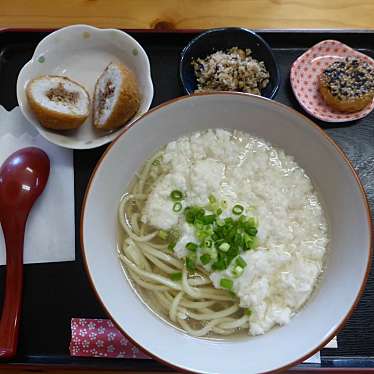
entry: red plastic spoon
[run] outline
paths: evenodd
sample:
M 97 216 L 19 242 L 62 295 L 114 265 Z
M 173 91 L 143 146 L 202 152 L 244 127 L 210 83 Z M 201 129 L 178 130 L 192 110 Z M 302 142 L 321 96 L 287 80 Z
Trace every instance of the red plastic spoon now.
M 9 156 L 0 168 L 0 221 L 5 238 L 7 267 L 6 273 L 5 296 L 3 310 L 0 322 L 0 358 L 9 358 L 15 355 L 18 339 L 22 293 L 23 275 L 23 247 L 26 222 L 30 211 L 35 201 L 43 191 L 49 177 L 50 163 L 48 156 L 40 149 L 33 147 L 29 147 L 20 150 Z

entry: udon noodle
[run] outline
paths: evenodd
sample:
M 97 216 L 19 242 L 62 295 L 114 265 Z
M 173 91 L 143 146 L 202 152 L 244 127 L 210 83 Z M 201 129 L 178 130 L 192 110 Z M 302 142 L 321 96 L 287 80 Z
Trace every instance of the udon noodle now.
M 141 222 L 141 213 L 148 195 L 154 183 L 162 172 L 157 163 L 163 152 L 159 152 L 152 159 L 148 160 L 127 193 L 121 199 L 118 215 L 120 226 L 119 255 L 121 262 L 131 281 L 144 299 L 147 304 L 152 305 L 154 311 L 169 319 L 173 324 L 191 335 L 200 337 L 210 335 L 231 335 L 241 329 L 249 327 L 249 318 L 239 306 L 239 299 L 226 290 L 214 288 L 213 284 L 204 269 L 198 268 L 192 275 L 187 271 L 184 262 L 173 255 L 167 244 L 158 237 L 158 231 Z M 182 279 L 177 281 L 171 279 L 170 275 L 177 272 L 182 272 Z

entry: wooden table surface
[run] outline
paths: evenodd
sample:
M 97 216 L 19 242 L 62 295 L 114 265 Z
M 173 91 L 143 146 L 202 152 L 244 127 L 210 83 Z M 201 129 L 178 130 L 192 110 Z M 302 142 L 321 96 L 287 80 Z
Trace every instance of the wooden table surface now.
M 242 26 L 253 28 L 374 28 L 374 0 L 52 0 L 0 0 L 0 27 L 13 27 L 54 28 L 76 23 L 86 23 L 102 27 L 131 28 L 175 28 L 179 29 L 196 28 L 210 28 L 220 26 Z
M 52 0 L 0 0 L 0 28 L 54 28 L 77 23 L 85 23 L 101 27 L 110 27 L 132 29 L 189 29 L 210 28 L 224 26 L 241 26 L 251 28 L 339 28 L 361 29 L 374 28 L 374 0 Z M 48 373 L 62 373 L 61 370 L 49 370 Z M 22 370 L 11 372 L 25 373 L 29 371 Z

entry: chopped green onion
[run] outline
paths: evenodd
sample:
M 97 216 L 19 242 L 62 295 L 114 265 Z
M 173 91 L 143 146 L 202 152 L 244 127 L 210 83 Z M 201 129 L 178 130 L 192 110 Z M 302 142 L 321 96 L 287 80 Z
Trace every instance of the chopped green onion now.
M 206 225 L 214 223 L 216 219 L 216 216 L 214 215 L 206 215 L 201 218 L 203 224 Z
M 248 316 L 250 316 L 252 313 L 252 311 L 248 308 L 244 310 L 244 314 Z
M 205 212 L 203 208 L 195 208 L 196 210 L 195 209 L 196 213 L 196 217 L 199 218 L 203 217 L 205 214 Z
M 249 218 L 248 219 L 248 224 L 253 227 L 257 227 L 258 225 L 258 223 L 256 219 L 257 218 L 251 217 Z
M 224 219 L 225 224 L 229 225 L 233 225 L 234 223 L 234 222 L 233 218 L 229 217 L 228 217 Z
M 244 234 L 243 236 L 244 240 L 244 248 L 242 249 L 247 250 L 248 250 L 252 248 L 253 248 L 253 237 L 249 236 L 248 234 Z
M 197 239 L 201 241 L 205 240 L 206 236 L 206 233 L 205 232 L 201 230 L 202 231 L 198 231 L 196 234 Z
M 219 239 L 215 241 L 215 245 L 218 249 L 219 247 L 224 241 L 224 239 Z M 212 237 L 213 239 L 213 236 Z
M 231 279 L 225 278 L 221 278 L 220 282 L 220 286 L 223 288 L 230 290 L 232 289 L 233 285 L 233 281 Z
M 172 251 L 173 253 L 176 244 L 175 240 L 174 242 L 170 242 L 168 245 L 168 250 Z
M 152 163 L 153 166 L 157 166 L 160 165 L 160 160 L 159 159 L 155 159 Z
M 204 265 L 208 264 L 211 260 L 211 258 L 209 254 L 205 254 L 201 256 L 200 259 L 201 263 Z
M 227 252 L 230 248 L 230 244 L 226 242 L 225 242 L 223 243 L 219 246 L 219 249 L 224 252 Z
M 173 190 L 170 194 L 171 199 L 174 201 L 179 201 L 183 199 L 183 193 L 179 190 Z
M 186 207 L 184 214 L 185 214 L 185 218 L 187 223 L 194 223 L 194 216 L 193 212 L 189 210 Z
M 212 244 L 212 240 L 210 239 L 206 239 L 204 242 L 204 247 L 209 248 L 211 248 L 213 243 Z
M 214 204 L 218 201 L 217 200 L 214 195 L 211 194 L 208 199 L 210 204 Z
M 170 279 L 174 281 L 178 281 L 182 279 L 182 272 L 174 272 L 176 273 L 171 273 L 170 275 Z
M 238 215 L 242 214 L 243 210 L 244 212 L 244 207 L 242 205 L 238 204 L 236 204 L 232 209 L 233 214 Z
M 240 233 L 238 231 L 235 235 L 234 240 L 234 244 L 239 247 L 243 245 L 243 240 L 244 242 L 243 235 Z
M 225 223 L 223 220 L 219 219 L 217 221 L 216 219 L 216 224 L 221 227 L 222 227 L 226 224 Z
M 204 226 L 206 227 L 202 230 L 198 230 L 195 234 L 196 236 L 200 241 L 204 241 L 206 239 L 210 238 L 212 234 L 212 230 L 208 227 Z
M 241 267 L 244 268 L 247 266 L 247 262 L 242 258 L 244 257 L 239 256 L 236 260 L 236 265 Z
M 213 248 L 206 248 L 205 251 L 212 259 L 212 260 L 216 260 L 217 258 L 217 253 L 216 249 L 212 247 Z
M 188 242 L 190 243 L 187 243 L 185 247 L 187 247 L 185 248 L 193 252 L 197 252 L 196 251 L 198 247 L 198 245 L 192 242 Z
M 166 240 L 168 237 L 168 232 L 164 230 L 159 230 L 158 236 L 163 240 Z
M 187 270 L 192 272 L 195 271 L 196 267 L 194 257 L 188 256 L 187 256 L 185 260 L 186 262 L 186 266 Z
M 211 235 L 211 239 L 214 241 L 217 241 L 218 239 L 218 237 L 216 233 L 214 233 Z
M 257 241 L 257 220 L 253 217 L 249 217 L 243 214 L 244 210 L 244 206 L 237 204 L 232 207 L 233 217 L 219 218 L 223 211 L 222 207 L 227 205 L 227 201 L 217 201 L 215 196 L 209 195 L 209 203 L 206 207 L 192 206 L 184 208 L 184 216 L 186 221 L 193 226 L 195 236 L 200 243 L 193 243 L 190 247 L 190 255 L 195 255 L 194 265 L 196 266 L 196 257 L 195 253 L 199 247 L 202 251 L 199 263 L 202 264 L 209 259 L 213 271 L 219 271 L 227 269 L 230 267 L 232 276 L 237 277 L 241 275 L 247 265 L 246 261 L 239 255 L 244 251 L 249 250 L 256 247 Z
M 212 269 L 215 270 L 219 271 L 220 270 L 224 270 L 226 269 L 226 265 L 224 260 L 222 259 L 217 260 L 216 262 L 212 264 Z
M 240 266 L 235 266 L 233 270 L 232 269 L 232 273 L 235 277 L 239 277 L 244 272 L 244 268 Z
M 254 237 L 252 241 L 252 248 L 256 248 L 258 244 L 258 238 L 256 237 Z
M 173 206 L 173 211 L 176 212 L 180 212 L 182 209 L 182 204 L 179 202 L 175 202 Z
M 194 224 L 194 225 L 197 230 L 204 230 L 205 226 L 205 225 L 200 217 L 196 217 L 193 224 Z
M 239 223 L 243 225 L 244 224 L 247 222 L 247 217 L 245 215 L 241 215 L 238 220 Z
M 199 222 L 195 222 L 194 224 L 195 228 L 199 230 L 203 230 L 204 228 L 204 224 L 203 224 Z
M 203 208 L 195 207 L 193 207 L 189 206 L 191 207 L 186 207 L 184 211 L 185 218 L 187 222 L 193 224 L 200 220 L 205 214 L 205 212 Z M 204 222 L 199 222 L 202 223 Z
M 252 235 L 250 236 L 255 236 L 257 233 L 258 232 L 256 228 L 254 227 L 250 227 L 246 229 L 247 234 Z

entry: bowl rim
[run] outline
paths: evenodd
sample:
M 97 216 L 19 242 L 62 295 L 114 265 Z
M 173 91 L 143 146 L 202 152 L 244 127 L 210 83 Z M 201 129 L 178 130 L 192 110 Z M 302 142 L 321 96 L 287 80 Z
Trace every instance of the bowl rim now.
M 208 35 L 216 32 L 237 31 L 243 32 L 248 34 L 252 37 L 258 40 L 262 45 L 269 53 L 274 63 L 276 74 L 275 85 L 269 97 L 265 98 L 273 99 L 277 93 L 280 87 L 280 71 L 279 66 L 274 56 L 273 50 L 267 42 L 256 32 L 247 28 L 241 27 L 224 27 L 222 28 L 216 28 L 205 31 L 201 33 L 192 39 L 183 49 L 180 53 L 180 60 L 178 68 L 179 70 L 179 78 L 182 84 L 184 92 L 190 95 L 194 94 L 193 91 L 189 90 L 186 85 L 184 76 L 182 68 L 183 64 L 186 59 L 186 55 L 190 48 L 197 42 L 202 38 Z M 238 92 L 236 91 L 222 91 L 225 92 Z M 219 90 L 214 92 L 220 92 Z
M 94 149 L 105 145 L 113 141 L 129 124 L 127 123 L 123 126 L 110 132 L 106 132 L 95 140 L 88 144 L 81 140 L 76 142 L 75 144 L 67 143 L 58 140 L 52 139 L 47 135 L 49 132 L 54 133 L 50 129 L 44 128 L 37 120 L 32 118 L 30 114 L 32 112 L 28 109 L 27 100 L 22 99 L 19 91 L 24 89 L 21 86 L 21 80 L 26 76 L 32 72 L 33 66 L 37 62 L 38 56 L 46 46 L 53 42 L 54 39 L 60 37 L 69 32 L 90 32 L 96 40 L 108 33 L 115 33 L 120 39 L 129 41 L 140 51 L 139 55 L 145 65 L 145 70 L 144 75 L 146 76 L 147 86 L 145 90 L 141 92 L 143 99 L 149 95 L 148 100 L 144 100 L 145 107 L 143 112 L 138 111 L 128 122 L 133 122 L 136 117 L 140 118 L 144 113 L 148 112 L 154 98 L 154 86 L 152 76 L 151 66 L 148 54 L 140 43 L 131 35 L 122 29 L 98 27 L 82 23 L 77 23 L 54 29 L 41 39 L 35 47 L 30 58 L 21 68 L 17 76 L 16 87 L 16 96 L 18 105 L 24 117 L 35 129 L 42 138 L 51 143 L 63 148 L 74 150 L 85 150 Z M 90 106 L 92 106 L 92 95 L 90 95 Z M 57 130 L 59 134 L 65 135 L 64 133 Z M 30 77 L 29 81 L 36 77 Z M 47 75 L 57 75 L 55 74 L 44 74 Z M 115 50 L 119 50 L 118 45 Z M 86 125 L 92 126 L 92 123 Z
M 113 317 L 101 298 L 99 293 L 96 288 L 88 264 L 84 242 L 84 231 L 83 231 L 87 201 L 95 176 L 103 161 L 107 156 L 113 146 L 131 127 L 135 125 L 146 116 L 162 108 L 174 103 L 189 99 L 190 97 L 231 95 L 238 96 L 249 96 L 256 100 L 269 102 L 297 116 L 307 124 L 315 128 L 330 144 L 334 148 L 351 172 L 356 181 L 361 193 L 361 198 L 365 208 L 369 235 L 369 245 L 367 249 L 367 254 L 365 275 L 358 292 L 353 302 L 345 316 L 331 333 L 326 338 L 321 341 L 319 345 L 301 357 L 283 366 L 270 371 L 263 372 L 268 374 L 282 372 L 304 361 L 311 356 L 319 351 L 335 336 L 341 331 L 357 306 L 365 289 L 371 268 L 371 260 L 373 253 L 373 227 L 371 213 L 366 192 L 358 175 L 346 154 L 338 144 L 320 127 L 307 117 L 294 109 L 284 104 L 261 96 L 246 93 L 223 91 L 217 91 L 213 93 L 197 93 L 183 96 L 172 99 L 158 105 L 150 110 L 134 122 L 114 139 L 104 152 L 98 161 L 91 175 L 88 183 L 86 189 L 81 207 L 80 224 L 80 249 L 84 266 L 91 288 L 96 296 L 104 311 L 126 338 L 145 353 L 157 361 L 181 372 L 190 373 L 190 371 L 182 367 L 173 364 L 154 354 L 143 348 L 141 344 L 132 339 Z

